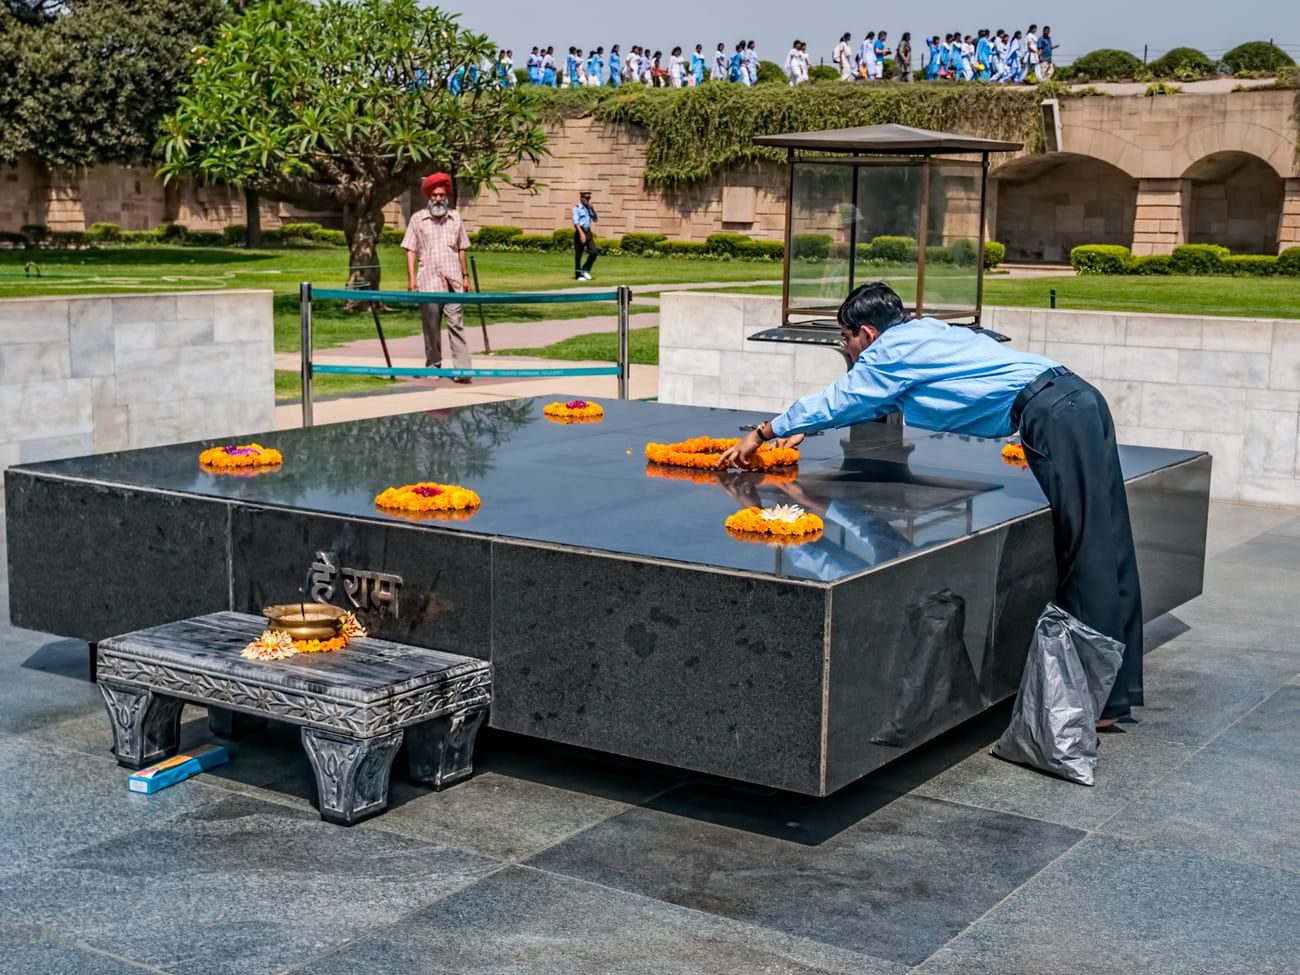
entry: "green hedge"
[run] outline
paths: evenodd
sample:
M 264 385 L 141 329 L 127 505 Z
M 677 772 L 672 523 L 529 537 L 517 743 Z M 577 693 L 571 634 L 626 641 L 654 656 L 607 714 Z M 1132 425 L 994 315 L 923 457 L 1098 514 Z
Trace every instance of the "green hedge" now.
M 870 243 L 870 252 L 873 259 L 889 263 L 915 263 L 918 255 L 918 247 L 917 242 L 914 238 L 906 236 L 879 236 L 872 239 Z
M 1213 74 L 1216 68 L 1214 60 L 1199 50 L 1191 47 L 1177 47 L 1170 50 L 1149 65 L 1150 73 L 1157 77 L 1176 77 L 1182 80 L 1190 80 Z
M 1133 259 L 1129 268 L 1128 273 L 1139 275 L 1169 275 L 1175 273 L 1171 257 L 1167 255 L 1145 255 Z
M 1127 273 L 1132 260 L 1131 250 L 1127 247 L 1118 245 L 1080 245 L 1070 251 L 1070 262 L 1075 271 L 1080 274 L 1123 274 Z
M 986 241 L 984 244 L 983 264 L 985 269 L 993 269 L 1005 260 L 1006 248 L 1002 243 L 994 241 Z
M 644 254 L 648 251 L 656 250 L 661 243 L 667 240 L 667 235 L 659 233 L 636 232 L 625 234 L 621 239 L 619 247 L 624 253 L 634 255 Z
M 793 235 L 793 251 L 792 255 L 795 259 L 824 260 L 829 258 L 833 239 L 830 235 L 807 233 Z
M 1279 257 L 1271 255 L 1231 255 L 1222 259 L 1222 268 L 1224 273 L 1237 277 L 1268 277 L 1277 275 L 1279 271 Z
M 84 233 L 85 241 L 96 243 L 111 243 L 120 242 L 122 238 L 122 232 L 120 226 L 115 223 L 107 222 L 96 222 L 87 228 Z
M 497 226 L 490 225 L 479 228 L 477 232 L 470 235 L 471 242 L 478 246 L 487 246 L 505 244 L 509 244 L 512 238 L 522 235 L 521 228 L 510 226 Z
M 1281 274 L 1300 277 L 1300 246 L 1284 249 L 1278 258 L 1278 268 Z
M 1100 49 L 1088 53 L 1077 59 L 1066 69 L 1067 80 L 1110 81 L 1122 81 L 1146 78 L 1149 73 L 1140 59 L 1128 52 L 1114 49 Z
M 1283 68 L 1292 66 L 1296 63 L 1284 50 L 1267 41 L 1252 41 L 1236 46 L 1224 55 L 1223 63 L 1235 74 L 1245 71 L 1275 72 Z
M 688 241 L 674 241 L 664 240 L 655 245 L 654 252 L 666 256 L 704 258 L 713 258 L 706 242 Z
M 955 266 L 968 268 L 976 265 L 979 259 L 978 247 L 976 242 L 967 238 L 958 238 L 948 245 L 949 256 Z
M 1202 275 L 1218 273 L 1223 270 L 1223 260 L 1229 256 L 1230 252 L 1228 248 L 1216 245 L 1196 244 L 1184 244 L 1174 248 L 1171 255 L 1171 261 L 1175 274 Z

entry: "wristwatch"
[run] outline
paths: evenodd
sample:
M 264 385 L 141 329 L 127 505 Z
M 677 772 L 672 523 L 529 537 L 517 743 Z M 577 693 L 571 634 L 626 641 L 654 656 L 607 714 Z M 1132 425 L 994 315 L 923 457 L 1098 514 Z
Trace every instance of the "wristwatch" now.
M 765 443 L 770 440 L 775 439 L 775 435 L 768 437 L 764 436 L 763 429 L 770 421 L 765 421 L 755 426 L 755 431 L 758 438 L 761 443 Z

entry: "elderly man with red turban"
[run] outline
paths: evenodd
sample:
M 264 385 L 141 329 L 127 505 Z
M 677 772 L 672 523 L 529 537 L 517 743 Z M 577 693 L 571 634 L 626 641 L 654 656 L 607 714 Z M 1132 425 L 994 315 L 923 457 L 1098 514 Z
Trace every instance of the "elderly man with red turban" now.
M 420 186 L 428 202 L 426 208 L 411 216 L 401 246 L 407 253 L 408 287 L 411 291 L 434 292 L 460 292 L 470 290 L 466 253 L 469 243 L 461 217 L 449 204 L 452 182 L 449 174 L 438 172 L 425 178 Z M 439 368 L 442 363 L 441 323 L 445 311 L 453 363 L 456 368 L 470 368 L 472 364 L 464 329 L 462 305 L 429 303 L 420 305 L 427 367 Z M 453 382 L 471 383 L 470 377 L 456 377 Z

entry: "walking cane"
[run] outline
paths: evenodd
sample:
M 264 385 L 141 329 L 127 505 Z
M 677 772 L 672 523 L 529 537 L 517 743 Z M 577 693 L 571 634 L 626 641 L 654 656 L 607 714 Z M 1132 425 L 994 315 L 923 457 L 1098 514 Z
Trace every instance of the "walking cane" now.
M 491 353 L 490 343 L 483 305 L 479 304 L 478 309 L 485 347 L 485 353 Z M 481 291 L 479 284 L 475 259 L 471 253 L 469 259 L 475 293 L 480 293 Z

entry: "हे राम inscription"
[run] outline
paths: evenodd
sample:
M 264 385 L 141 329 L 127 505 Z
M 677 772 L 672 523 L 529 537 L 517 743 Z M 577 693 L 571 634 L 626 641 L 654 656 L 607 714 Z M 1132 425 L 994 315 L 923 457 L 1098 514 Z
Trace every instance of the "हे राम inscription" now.
M 308 582 L 311 598 L 319 602 L 328 603 L 334 598 L 338 583 L 341 579 L 344 595 L 354 608 L 398 616 L 398 595 L 403 580 L 399 575 L 341 566 L 330 553 L 320 551 L 309 569 Z

